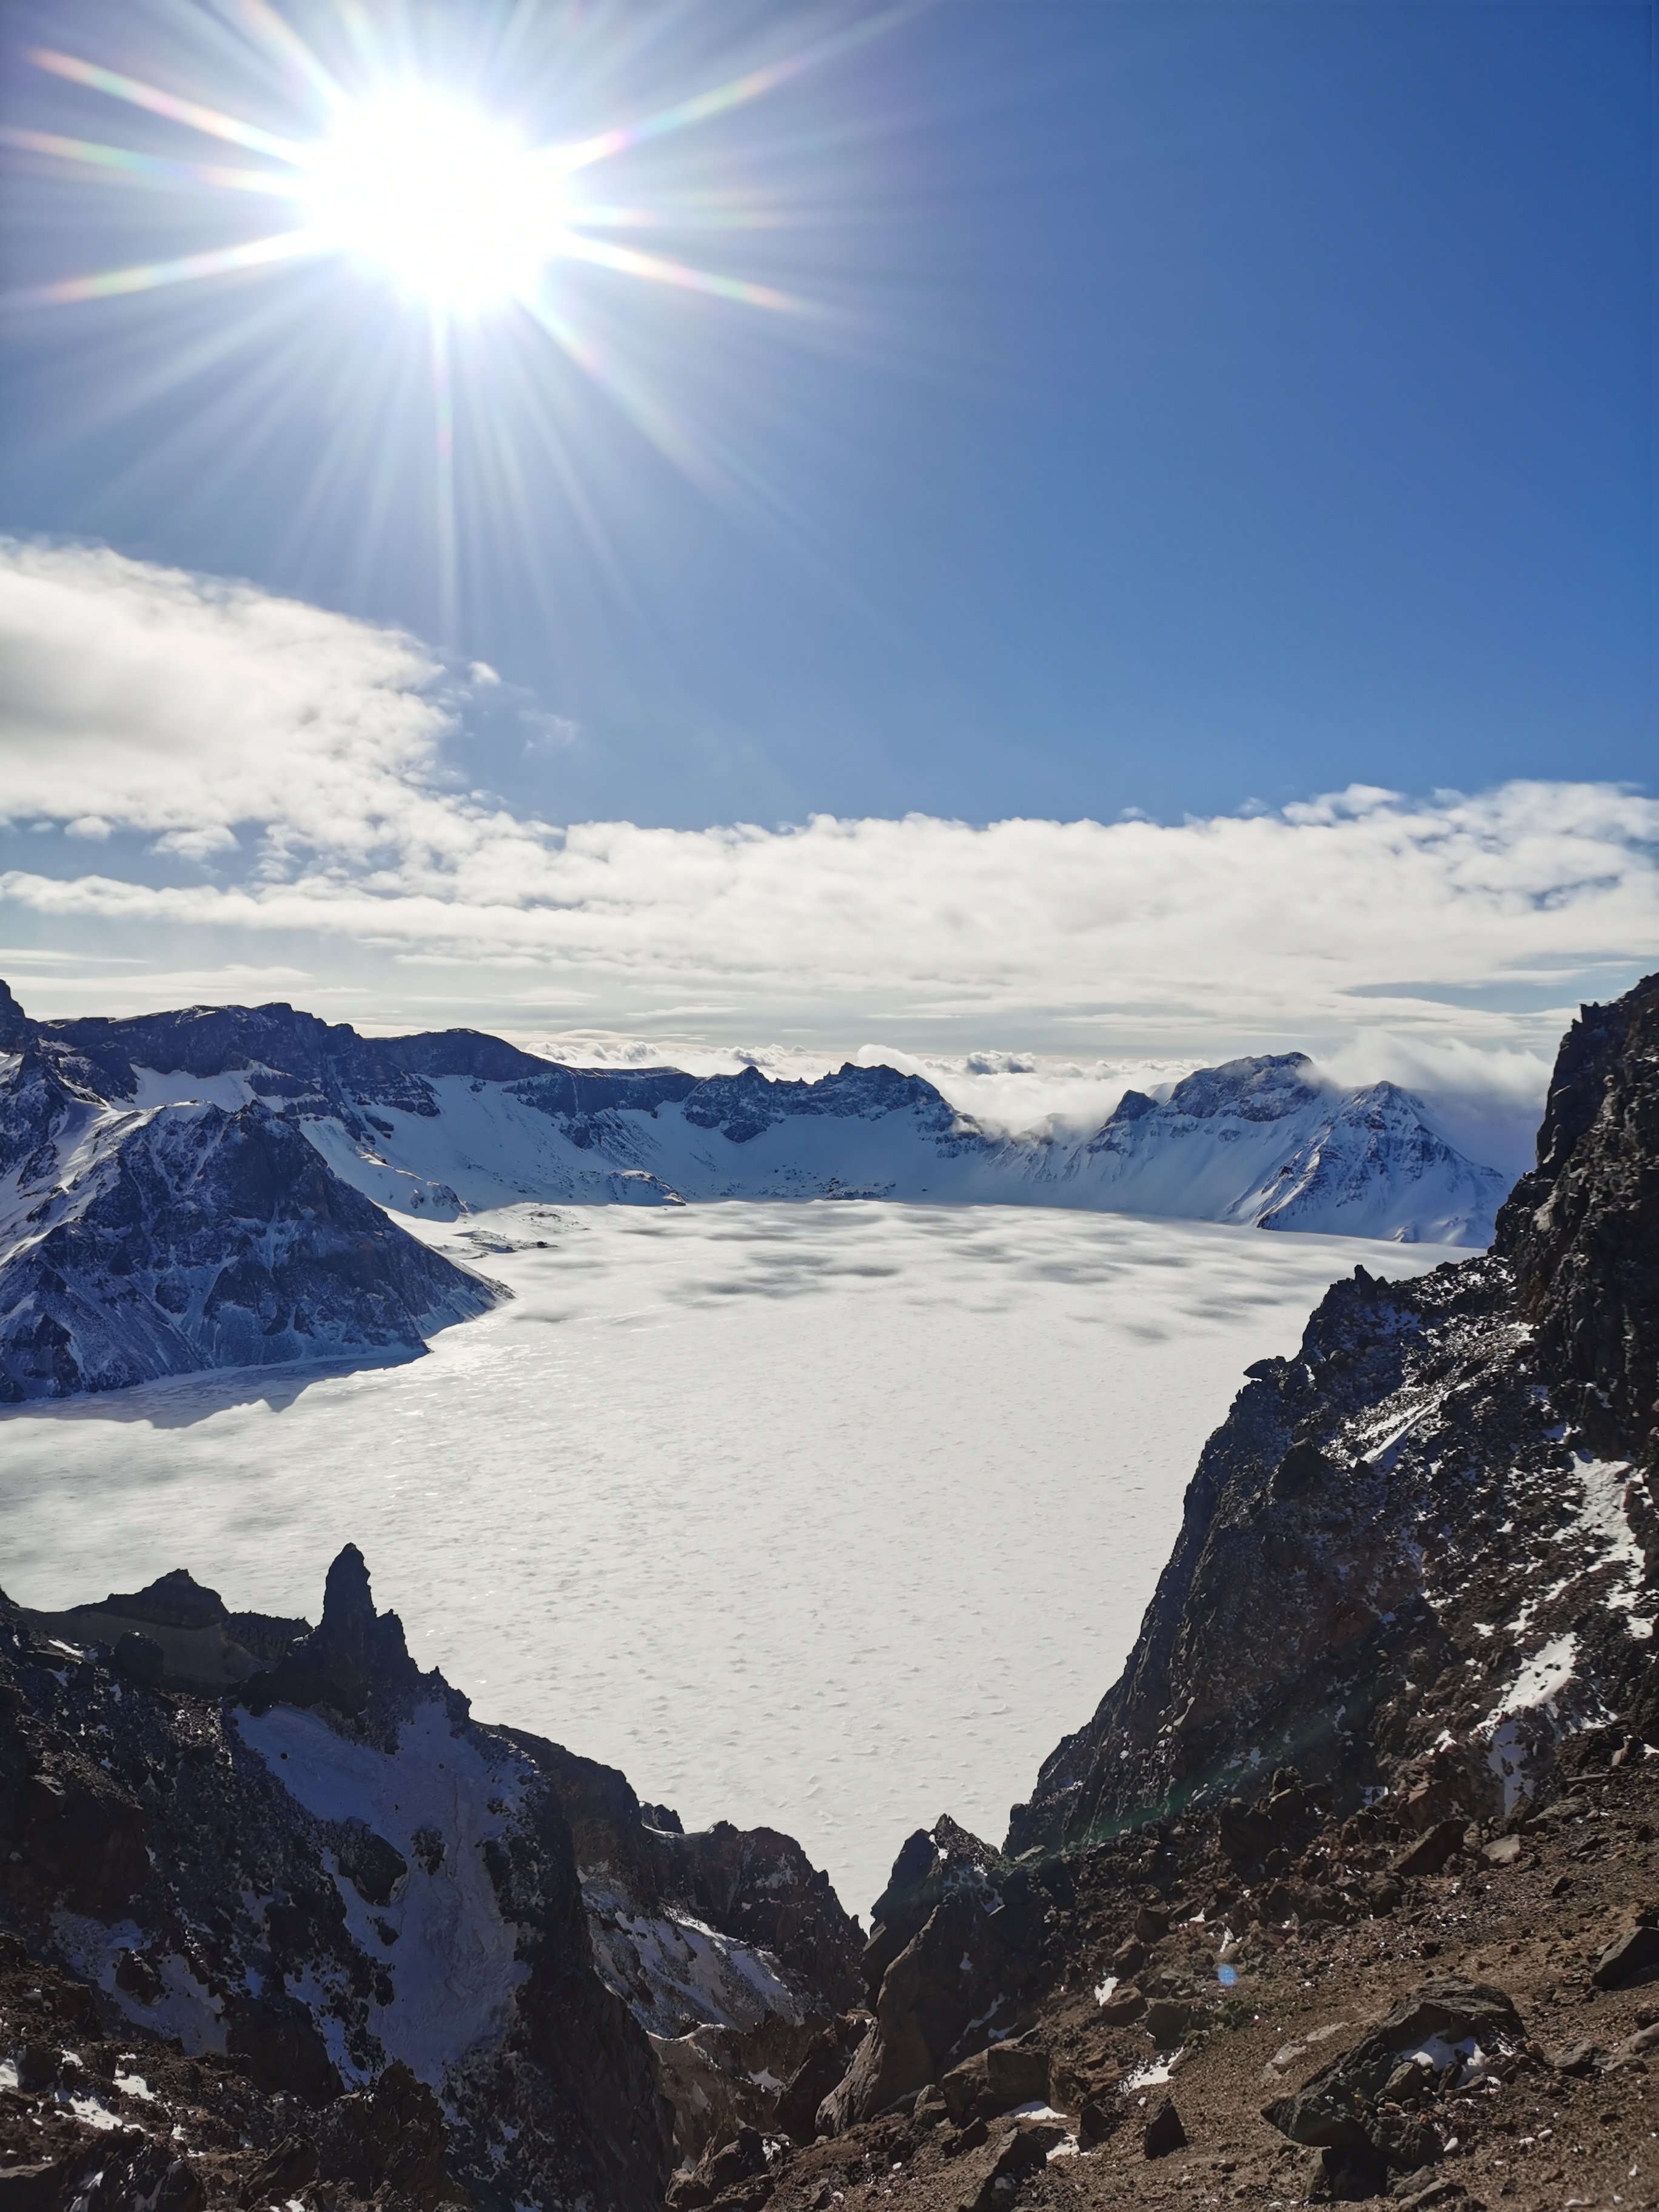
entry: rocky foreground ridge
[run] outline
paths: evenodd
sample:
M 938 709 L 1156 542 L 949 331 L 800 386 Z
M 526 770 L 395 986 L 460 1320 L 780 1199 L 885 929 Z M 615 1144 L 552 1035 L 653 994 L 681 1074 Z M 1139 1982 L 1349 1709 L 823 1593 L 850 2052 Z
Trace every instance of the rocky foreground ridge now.
M 791 1838 L 722 1826 L 688 1837 L 669 1808 L 641 1806 L 622 1776 L 533 1735 L 481 1727 L 441 1675 L 416 1668 L 395 1614 L 376 1614 L 362 1556 L 349 1547 L 331 1571 L 319 1626 L 231 1612 L 185 1573 L 54 1616 L 0 1605 L 0 2207 L 318 2203 L 656 2207 L 675 2166 L 772 2112 L 781 2082 L 860 1990 L 858 1930 Z
M 1659 1366 L 1659 977 L 1579 1021 L 1563 1045 L 1533 1171 L 1507 1205 L 1493 1252 L 1397 1286 L 1358 1273 L 1327 1296 L 1294 1358 L 1261 1363 L 1201 1458 L 1179 1539 L 1121 1681 L 1048 1761 L 1000 1850 L 944 1819 L 903 1844 L 865 1942 L 787 1838 L 719 1830 L 690 1838 L 613 1772 L 514 1731 L 481 1729 L 438 1677 L 418 1675 L 350 1552 L 336 1564 L 319 1628 L 233 1614 L 181 1578 L 53 1619 L 5 1609 L 0 1686 L 0 2209 L 483 2203 L 733 2212 L 967 2212 L 1376 2199 L 1419 2206 L 1659 2204 L 1659 1673 L 1654 1666 Z
M 671 1205 L 697 1200 L 867 1198 L 1054 1205 L 1470 1246 L 1486 1243 L 1505 1180 L 1456 1152 L 1430 1125 L 1421 1103 L 1391 1084 L 1331 1091 L 1299 1053 L 1247 1059 L 1192 1074 L 1160 1101 L 1132 1091 L 1091 1138 L 988 1133 L 916 1075 L 849 1064 L 816 1082 L 769 1081 L 756 1069 L 700 1079 L 672 1067 L 619 1072 L 570 1068 L 468 1030 L 376 1040 L 284 1006 L 188 1009 L 126 1019 L 32 1020 L 0 983 L 0 1403 L 104 1390 L 210 1369 L 416 1357 L 434 1330 L 483 1311 L 498 1291 L 404 1233 L 397 1218 L 439 1218 L 528 1201 Z

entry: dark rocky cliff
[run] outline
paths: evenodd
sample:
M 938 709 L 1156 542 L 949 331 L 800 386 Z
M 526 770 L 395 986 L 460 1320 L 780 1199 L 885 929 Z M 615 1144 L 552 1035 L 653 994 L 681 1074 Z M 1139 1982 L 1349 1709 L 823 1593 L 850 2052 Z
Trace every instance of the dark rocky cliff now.
M 0 1404 L 123 1389 L 162 1377 L 222 1368 L 414 1358 L 433 1330 L 485 1311 L 500 1296 L 496 1286 L 422 1245 L 332 1170 L 295 1124 L 257 1098 L 231 1109 L 207 1103 L 136 1109 L 133 1070 L 98 1032 L 118 1024 L 32 1024 L 7 991 L 0 1006 L 0 1040 L 12 1064 L 0 1070 Z
M 429 1332 L 487 1310 L 501 1294 L 489 1282 L 424 1247 L 333 1172 L 298 1130 L 257 1103 L 230 1113 L 216 1107 L 174 1109 L 110 1135 L 83 1180 L 56 1180 L 33 1208 L 33 1231 L 0 1267 L 0 1403 L 110 1390 L 200 1370 L 340 1359 L 398 1359 L 418 1355 Z
M 1513 1266 L 1517 1310 L 1536 1332 L 1538 1357 L 1559 1402 L 1599 1451 L 1652 1462 L 1659 1395 L 1659 975 L 1612 1005 L 1585 1007 L 1562 1044 L 1539 1137 L 1537 1165 L 1516 1187 L 1498 1218 L 1498 1249 Z
M 0 1602 L 0 2063 L 21 2018 L 56 2008 L 56 2039 L 23 2052 L 18 2087 L 36 2093 L 20 2121 L 0 2073 L 0 2205 L 194 2212 L 203 2203 L 600 2207 L 640 2212 L 659 2203 L 676 2156 L 700 2152 L 713 2126 L 770 2125 L 781 2075 L 765 2087 L 766 2057 L 793 2062 L 853 1988 L 857 1932 L 789 1838 L 720 1828 L 696 1837 L 653 1827 L 623 1778 L 549 1743 L 480 1726 L 441 1677 L 416 1668 L 395 1614 L 376 1613 L 362 1558 L 349 1547 L 331 1569 L 319 1626 L 234 1613 L 185 1574 L 53 1616 Z M 594 1899 L 607 1864 L 634 1867 L 625 1898 Z M 675 1979 L 677 1942 L 700 1971 Z M 742 2018 L 720 2009 L 726 1989 L 742 1993 Z
M 1123 1674 L 1088 1723 L 1045 1761 L 1032 1799 L 1012 1813 L 1010 1851 L 1071 1847 L 1173 1805 L 1254 1791 L 1257 1776 L 1289 1759 L 1353 1802 L 1431 1750 L 1472 1809 L 1543 1788 L 1560 1732 L 1648 1698 L 1655 1611 L 1646 1550 L 1659 1529 L 1651 1482 L 1659 1314 L 1659 977 L 1608 1007 L 1588 1008 L 1563 1044 L 1539 1139 L 1538 1164 L 1504 1207 L 1493 1253 L 1398 1285 L 1357 1274 L 1331 1288 L 1292 1358 L 1261 1361 L 1200 1458 L 1177 1540 Z

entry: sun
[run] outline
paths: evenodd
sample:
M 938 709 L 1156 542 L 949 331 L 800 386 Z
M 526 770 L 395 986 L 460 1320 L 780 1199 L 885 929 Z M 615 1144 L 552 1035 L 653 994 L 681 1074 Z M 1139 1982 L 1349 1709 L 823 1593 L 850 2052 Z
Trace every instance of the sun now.
M 329 136 L 309 154 L 303 194 L 321 243 L 388 274 L 405 294 L 438 309 L 470 313 L 525 294 L 561 249 L 564 234 L 563 170 L 551 150 L 527 149 L 510 127 L 448 100 L 425 88 L 391 92 L 341 108 Z

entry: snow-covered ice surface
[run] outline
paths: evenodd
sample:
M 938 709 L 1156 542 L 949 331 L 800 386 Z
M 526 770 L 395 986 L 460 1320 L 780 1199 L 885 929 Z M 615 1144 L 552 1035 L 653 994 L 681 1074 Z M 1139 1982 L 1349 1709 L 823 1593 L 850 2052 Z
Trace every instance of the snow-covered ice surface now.
M 721 1817 L 795 1833 L 853 1910 L 866 1911 L 904 1835 L 945 1809 L 996 1842 L 1057 1735 L 1083 1721 L 1115 1675 L 1176 1534 L 1186 1481 L 1251 1360 L 1291 1351 L 1325 1285 L 1358 1263 L 1401 1278 L 1457 1255 L 1437 1249 L 1042 1208 L 822 1202 L 654 1209 L 524 1206 L 421 1230 L 514 1290 L 510 1304 L 435 1338 L 431 1356 L 399 1369 L 211 1376 L 0 1415 L 0 1584 L 20 1602 L 62 1607 L 185 1565 L 236 1606 L 315 1616 L 327 1563 L 347 1539 L 364 1547 L 380 1602 L 402 1613 L 415 1654 L 471 1695 L 478 1717 L 518 1723 L 623 1769 L 643 1798 L 676 1805 L 690 1827 Z

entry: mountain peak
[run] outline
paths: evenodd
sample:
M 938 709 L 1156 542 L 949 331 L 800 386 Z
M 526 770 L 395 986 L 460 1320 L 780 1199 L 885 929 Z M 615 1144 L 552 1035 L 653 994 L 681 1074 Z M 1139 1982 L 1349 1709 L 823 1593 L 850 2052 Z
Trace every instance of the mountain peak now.
M 15 1049 L 25 1043 L 33 1027 L 5 981 L 0 979 L 0 1048 Z

